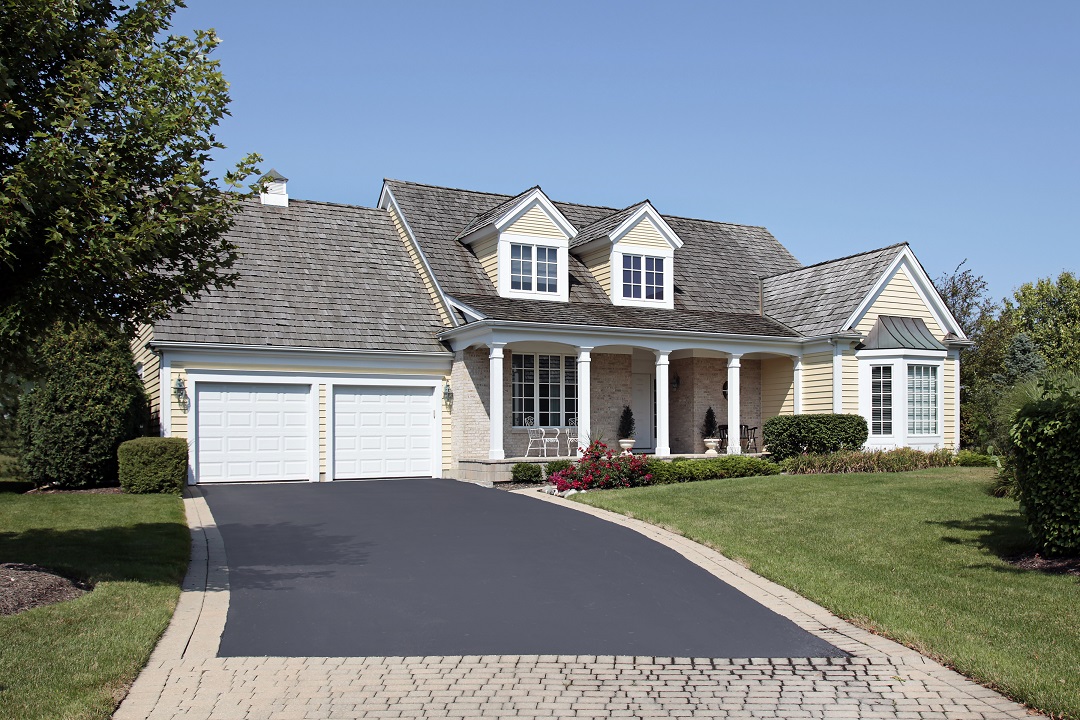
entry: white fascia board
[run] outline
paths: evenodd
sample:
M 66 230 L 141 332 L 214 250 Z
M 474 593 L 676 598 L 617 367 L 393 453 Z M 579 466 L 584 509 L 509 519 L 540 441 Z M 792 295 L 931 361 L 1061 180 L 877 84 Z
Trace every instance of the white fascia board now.
M 322 349 L 225 344 L 152 341 L 154 349 L 167 350 L 172 365 L 178 362 L 185 364 L 241 362 L 250 365 L 269 368 L 284 364 L 307 364 L 313 367 L 333 367 L 350 366 L 358 369 L 391 367 L 411 370 L 441 371 L 450 367 L 453 356 L 451 352 L 418 352 Z
M 546 213 L 568 240 L 577 233 L 576 229 L 543 192 L 540 188 L 535 188 L 522 198 L 520 202 L 510 209 L 493 223 L 499 232 L 517 220 L 537 204 Z
M 640 221 L 646 216 L 653 221 L 660 233 L 673 249 L 678 249 L 683 246 L 683 242 L 649 201 L 646 201 L 643 206 L 636 211 L 611 232 L 607 235 L 615 244 Z
M 498 235 L 498 229 L 493 225 L 486 225 L 472 231 L 466 235 L 458 239 L 460 243 L 470 246 L 479 241 L 490 237 L 494 235 Z
M 922 300 L 940 326 L 947 332 L 953 332 L 962 340 L 967 340 L 966 335 L 943 301 L 910 248 L 905 244 L 853 313 L 845 321 L 843 328 L 853 328 L 866 313 L 895 274 L 901 271 L 905 272 Z
M 406 218 L 385 180 L 380 195 L 378 207 L 382 209 L 394 208 L 404 227 L 409 240 L 436 292 L 444 307 L 449 307 L 446 294 L 441 287 Z M 455 327 L 459 324 L 452 313 L 447 313 L 451 325 Z
M 487 319 L 486 315 L 466 304 L 461 302 L 452 296 L 448 296 L 448 300 L 451 306 L 469 316 L 475 321 Z
M 855 354 L 856 358 L 890 359 L 921 359 L 937 361 L 942 361 L 947 357 L 947 350 L 897 349 L 857 350 Z

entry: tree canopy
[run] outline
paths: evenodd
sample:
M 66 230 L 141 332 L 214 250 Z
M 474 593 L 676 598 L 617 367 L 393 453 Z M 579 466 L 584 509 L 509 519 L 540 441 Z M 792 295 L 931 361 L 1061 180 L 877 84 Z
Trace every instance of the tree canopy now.
M 212 31 L 197 31 L 192 38 L 165 34 L 180 0 L 143 0 L 127 7 L 105 0 L 5 0 L 0 6 L 0 352 L 5 370 L 28 356 L 28 347 L 56 321 L 72 325 L 87 321 L 109 325 L 154 321 L 191 302 L 207 289 L 231 284 L 235 249 L 223 236 L 250 191 L 241 187 L 259 158 L 249 155 L 225 175 L 223 189 L 207 170 L 212 151 L 223 148 L 213 131 L 228 111 L 228 86 L 212 53 L 219 40 Z

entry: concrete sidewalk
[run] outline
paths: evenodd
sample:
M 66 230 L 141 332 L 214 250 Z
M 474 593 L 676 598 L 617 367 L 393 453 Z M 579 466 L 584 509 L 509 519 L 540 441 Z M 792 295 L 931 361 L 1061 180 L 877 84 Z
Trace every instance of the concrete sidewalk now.
M 193 539 L 192 562 L 173 621 L 114 718 L 122 720 L 201 718 L 299 720 L 322 718 L 491 718 L 611 717 L 977 719 L 1033 717 L 1028 710 L 907 648 L 852 626 L 803 598 L 752 573 L 714 551 L 656 527 L 615 514 L 530 491 L 535 501 L 558 503 L 624 526 L 666 545 L 760 603 L 853 656 L 821 659 L 749 658 L 730 659 L 604 656 L 478 656 L 331 658 L 216 657 L 229 603 L 228 575 L 224 544 L 199 489 L 190 488 L 184 500 Z

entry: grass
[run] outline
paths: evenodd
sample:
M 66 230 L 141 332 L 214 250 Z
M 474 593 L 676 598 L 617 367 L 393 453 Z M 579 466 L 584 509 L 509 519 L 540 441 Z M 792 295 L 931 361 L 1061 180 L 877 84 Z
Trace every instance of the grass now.
M 174 611 L 189 552 L 189 538 L 181 500 L 170 496 L 89 494 L 22 495 L 0 492 L 0 561 L 35 563 L 96 584 L 95 590 L 77 599 L 0 618 L 0 719 L 70 718 L 77 719 L 108 718 L 146 661 Z
M 840 616 L 924 652 L 980 682 L 1053 716 L 1080 720 L 1080 579 L 1017 569 L 1002 559 L 1028 551 L 1030 542 L 1015 501 L 991 497 L 987 491 L 994 473 L 989 468 L 939 468 L 907 473 L 788 476 L 712 481 L 589 493 L 573 499 L 670 528 L 746 564 L 750 569 L 815 601 Z

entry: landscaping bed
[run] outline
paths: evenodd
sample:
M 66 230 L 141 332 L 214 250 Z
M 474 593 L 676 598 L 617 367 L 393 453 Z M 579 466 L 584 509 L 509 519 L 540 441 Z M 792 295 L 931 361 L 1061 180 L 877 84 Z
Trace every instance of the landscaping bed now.
M 994 472 L 989 468 L 949 467 L 905 473 L 775 476 L 625 489 L 575 495 L 577 501 L 619 512 L 671 529 L 715 549 L 855 623 L 928 654 L 968 676 L 1054 717 L 1080 719 L 1080 581 L 1060 568 L 1028 569 L 1035 561 L 1032 542 L 1015 501 L 992 497 L 988 491 Z

